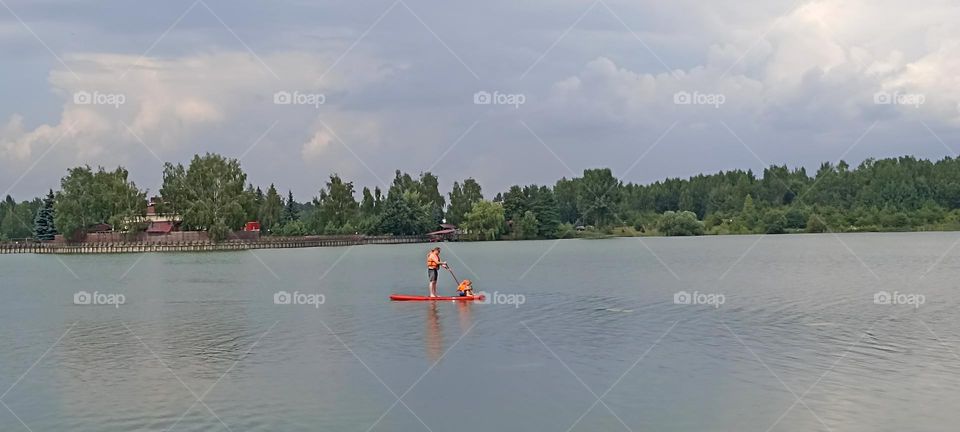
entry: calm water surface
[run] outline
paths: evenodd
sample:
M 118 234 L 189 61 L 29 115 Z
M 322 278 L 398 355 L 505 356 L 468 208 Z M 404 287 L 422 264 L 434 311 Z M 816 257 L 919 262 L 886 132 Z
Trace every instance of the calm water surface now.
M 951 233 L 579 240 L 448 244 L 443 253 L 458 276 L 472 278 L 480 291 L 525 295 L 524 304 L 390 303 L 389 293 L 425 293 L 424 245 L 371 246 L 222 253 L 77 256 L 0 255 L 0 431 L 361 431 L 817 431 L 945 431 L 960 425 L 960 291 L 960 235 Z M 72 304 L 78 291 L 125 296 L 120 307 Z M 324 295 L 322 306 L 273 304 L 277 291 Z M 720 305 L 675 304 L 674 296 L 682 290 L 699 299 L 723 299 Z M 883 290 L 901 301 L 924 300 L 921 305 L 877 305 L 873 297 Z M 455 286 L 449 274 L 442 274 L 441 290 L 450 293 Z

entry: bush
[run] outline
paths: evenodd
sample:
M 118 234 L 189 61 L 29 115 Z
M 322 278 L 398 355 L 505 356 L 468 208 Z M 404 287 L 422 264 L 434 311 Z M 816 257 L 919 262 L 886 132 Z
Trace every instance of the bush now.
M 817 214 L 811 214 L 808 219 L 806 223 L 806 231 L 810 233 L 823 233 L 828 231 L 827 225 L 823 222 L 822 217 Z
M 677 213 L 672 211 L 667 211 L 661 217 L 658 222 L 657 227 L 658 231 L 664 235 L 669 236 L 692 236 L 704 234 L 704 223 L 698 220 L 695 213 L 687 211 Z
M 763 226 L 765 234 L 782 234 L 786 232 L 787 224 L 787 220 L 784 211 L 779 209 L 771 209 L 766 212 L 763 219 Z
M 296 220 L 285 223 L 279 230 L 279 234 L 283 236 L 301 236 L 306 235 L 306 229 L 305 225 L 302 221 Z

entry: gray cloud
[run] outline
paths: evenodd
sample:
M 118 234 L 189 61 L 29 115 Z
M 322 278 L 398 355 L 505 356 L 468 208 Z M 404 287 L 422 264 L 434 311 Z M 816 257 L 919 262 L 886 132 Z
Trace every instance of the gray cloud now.
M 960 57 L 959 6 L 947 1 L 930 1 L 921 6 L 902 0 L 731 2 L 576 1 L 528 2 L 292 2 L 281 3 L 193 1 L 134 4 L 128 2 L 6 1 L 43 43 L 4 9 L 0 9 L 0 52 L 3 56 L 0 113 L 0 185 L 10 185 L 34 162 L 35 166 L 12 191 L 20 199 L 55 186 L 67 167 L 82 164 L 127 166 L 140 186 L 157 189 L 161 160 L 185 161 L 195 152 L 216 151 L 243 158 L 252 182 L 293 189 L 300 200 L 311 196 L 331 171 L 372 187 L 398 168 L 413 173 L 432 168 L 446 185 L 465 176 L 477 177 L 491 195 L 512 183 L 549 182 L 589 166 L 609 166 L 621 174 L 646 152 L 625 179 L 639 182 L 731 168 L 762 168 L 760 162 L 812 165 L 839 157 L 876 121 L 873 131 L 847 155 L 850 160 L 910 153 L 931 158 L 949 154 L 960 124 Z M 72 97 L 81 90 L 125 94 L 128 100 L 119 108 L 75 104 Z M 323 93 L 325 104 L 314 106 L 273 104 L 274 92 Z M 477 91 L 524 95 L 523 106 L 473 104 Z M 676 104 L 677 94 L 696 96 L 722 95 L 723 104 Z M 675 121 L 677 126 L 652 149 L 648 149 Z M 905 95 L 923 95 L 923 103 L 911 105 Z M 878 94 L 891 96 L 893 103 L 877 103 Z

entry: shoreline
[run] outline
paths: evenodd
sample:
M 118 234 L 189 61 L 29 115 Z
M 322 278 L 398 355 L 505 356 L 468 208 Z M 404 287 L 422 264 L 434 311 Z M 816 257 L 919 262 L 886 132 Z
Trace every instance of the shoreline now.
M 98 242 L 76 243 L 0 243 L 0 254 L 82 254 L 86 255 L 128 253 L 178 253 L 232 251 L 262 249 L 301 248 L 428 243 L 435 243 L 426 236 L 360 236 L 319 236 L 262 238 L 258 240 L 230 240 L 218 242 L 208 241 L 173 242 Z M 942 229 L 929 230 L 867 231 L 849 231 L 816 233 L 802 231 L 777 234 L 753 233 L 717 233 L 692 236 L 668 236 L 657 233 L 576 235 L 568 237 L 549 238 L 479 240 L 460 239 L 454 242 L 472 243 L 478 242 L 543 241 L 566 240 L 602 240 L 624 238 L 684 238 L 707 237 L 748 236 L 780 236 L 844 234 L 954 233 L 960 230 Z

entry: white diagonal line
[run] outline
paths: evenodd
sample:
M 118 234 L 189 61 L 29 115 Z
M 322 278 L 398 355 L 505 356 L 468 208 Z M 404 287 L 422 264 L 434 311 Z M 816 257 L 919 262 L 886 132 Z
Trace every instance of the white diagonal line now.
M 584 417 L 594 409 L 597 404 L 619 384 L 621 380 L 633 370 L 649 353 L 654 348 L 661 342 L 663 338 L 669 334 L 679 322 L 677 319 L 660 337 L 658 337 L 655 341 L 647 350 L 643 352 L 641 356 L 603 393 L 596 400 L 566 431 L 569 432 L 581 422 Z
M 645 241 L 640 237 L 635 237 L 655 258 L 663 267 L 667 269 L 670 274 L 678 281 L 682 280 L 679 277 L 665 261 L 661 259 L 661 257 L 649 247 Z
M 0 397 L 0 401 L 15 387 L 19 384 L 24 377 L 31 372 L 34 367 L 41 361 L 42 361 L 51 350 L 58 345 L 63 338 L 73 329 L 77 322 L 75 321 L 42 355 L 19 377 L 15 381 Z
M 0 404 L 2 404 L 20 423 L 22 425 L 30 432 L 34 432 L 6 403 L 1 400 L 0 399 Z
M 814 388 L 829 374 L 833 371 L 838 364 L 852 352 L 853 347 L 860 343 L 869 333 L 877 323 L 881 321 L 880 319 L 874 321 L 868 329 L 864 331 L 862 335 L 854 342 L 848 345 L 844 352 L 810 387 L 801 394 L 799 399 L 794 401 L 784 412 L 771 426 L 767 428 L 766 432 L 770 432 L 790 411 Z
M 551 354 L 595 399 L 594 405 L 598 403 L 604 406 L 618 421 L 622 425 L 629 431 L 633 432 L 633 430 L 600 398 L 569 366 L 522 320 L 521 323 Z
M 951 348 L 946 344 L 944 342 L 932 329 L 925 321 L 917 317 L 917 320 L 921 322 L 931 335 L 933 335 L 935 339 L 939 342 L 941 346 L 948 350 L 957 360 L 960 360 L 960 356 Z
M 261 59 L 259 55 L 240 38 L 231 27 L 226 24 L 217 13 L 212 10 L 207 3 L 202 0 L 198 0 L 214 17 L 253 57 L 272 75 L 279 81 L 280 77 Z
M 383 381 L 381 377 L 360 358 L 323 320 L 320 320 L 321 324 L 327 329 L 330 334 L 334 336 L 341 345 L 376 379 L 389 392 L 394 396 L 395 401 L 386 412 L 385 411 L 367 431 L 369 432 L 379 422 L 397 403 L 401 403 L 428 431 L 433 431 L 426 424 L 406 403 L 402 401 L 400 396 L 399 396 Z
M 123 280 L 132 270 L 146 255 L 145 253 L 139 256 L 135 261 L 121 276 L 118 280 L 119 281 Z
M 120 75 L 119 79 L 123 80 L 130 71 L 140 63 L 155 47 L 160 41 L 164 39 L 171 30 L 176 27 L 179 23 L 201 0 L 196 0 L 162 33 L 158 39 L 153 42 L 143 54 Z
M 243 159 L 252 149 L 260 143 L 279 122 L 279 120 L 276 120 L 269 126 L 267 130 L 262 133 L 251 145 L 251 146 L 242 153 L 238 159 L 238 161 Z
M 45 48 L 51 55 L 79 81 L 81 81 L 80 77 L 44 42 L 25 21 L 21 19 L 19 15 L 14 12 L 4 0 L 0 0 L 0 2 L 21 25 Z
M 720 276 L 718 280 L 723 280 L 731 270 L 737 266 L 754 248 L 761 240 L 767 236 L 767 234 L 762 234 L 757 240 L 753 242 L 743 254 Z
M 356 245 L 350 245 L 334 262 L 331 266 L 326 269 L 321 275 L 318 280 L 323 280 L 327 276 L 329 272 L 333 270 L 342 260 Z
M 81 278 L 75 273 L 73 269 L 64 262 L 58 255 L 54 255 L 55 259 L 61 263 L 64 268 L 77 280 L 81 280 Z
M 270 274 L 274 276 L 273 277 L 279 281 L 281 278 L 273 271 L 271 267 L 264 262 L 256 253 L 254 253 L 252 249 L 248 249 L 248 250 L 252 256 L 253 255 L 260 263 L 263 267 L 267 269 Z
M 527 124 L 527 123 L 522 120 L 518 121 L 534 136 L 536 140 L 542 144 L 571 174 L 571 175 L 576 176 L 576 172 L 571 169 L 554 151 L 551 147 L 546 144 Z
M 603 5 L 617 21 L 619 21 L 622 25 L 648 52 L 650 54 L 658 61 L 671 76 L 678 80 L 680 79 L 672 68 L 668 66 L 656 52 L 648 46 L 642 38 L 628 26 L 624 20 L 603 0 L 599 0 L 599 3 Z
M 567 34 L 575 28 L 579 23 L 601 0 L 596 0 L 564 31 L 542 54 L 520 75 L 520 80 L 523 80 L 529 73 L 536 66 L 565 38 Z
M 445 246 L 456 259 L 477 279 L 480 279 L 479 275 L 470 268 L 466 263 L 466 262 L 459 257 L 451 246 L 450 246 L 448 242 Z
M 164 163 L 163 159 L 158 156 L 153 150 L 152 148 L 148 146 L 140 136 L 133 131 L 127 123 L 121 120 L 120 122 L 127 130 L 143 147 L 147 149 L 149 153 L 155 157 L 156 159 L 162 163 Z
M 324 128 L 328 130 L 335 139 L 354 156 L 354 158 L 358 160 L 366 170 L 372 174 L 384 187 L 389 189 L 389 184 L 388 184 L 376 174 L 364 160 L 357 155 L 352 148 L 345 143 L 335 132 L 332 128 L 320 119 L 318 120 Z
M 858 261 L 861 265 L 869 271 L 871 275 L 879 281 L 883 280 L 873 271 L 855 251 L 834 232 L 831 230 L 829 228 L 819 215 L 814 214 L 815 217 L 827 228 L 831 235 L 847 249 Z
M 527 270 L 522 273 L 518 280 L 523 280 L 532 269 L 540 263 L 543 258 L 551 252 L 554 248 L 562 239 L 556 239 L 548 248 L 547 250 L 540 255 L 534 263 L 529 266 Z
M 433 169 L 440 161 L 444 159 L 449 152 L 464 138 L 470 133 L 479 122 L 478 119 L 471 124 L 469 128 L 465 131 L 447 148 L 427 170 L 428 172 L 433 170 Z
M 204 399 L 218 384 L 239 362 L 246 358 L 249 354 L 256 346 L 280 321 L 278 320 L 253 343 L 244 354 L 233 363 L 202 395 L 192 404 L 187 409 L 166 431 L 169 432 L 190 412 L 197 403 L 202 403 Z
M 876 279 L 880 280 L 880 278 L 861 258 L 850 246 L 840 238 L 818 214 L 814 213 L 812 215 L 818 219 L 827 229 L 829 233 L 843 245 Z M 738 141 L 763 165 L 764 169 L 769 165 L 753 151 L 751 147 L 744 142 L 722 119 L 720 122 L 734 138 Z M 875 121 L 871 126 L 867 128 L 841 156 L 840 161 L 869 134 L 877 125 L 879 121 Z M 814 180 L 813 184 L 800 194 L 797 194 L 797 202 L 802 201 L 803 197 L 816 186 L 821 177 Z M 778 182 L 788 190 L 793 191 L 783 180 L 778 177 L 774 177 Z
M 920 122 L 934 137 L 938 141 L 942 144 L 944 148 L 948 150 L 956 158 L 958 155 L 956 151 L 945 143 L 943 139 L 925 122 L 921 118 Z
M 358 37 L 327 69 L 316 80 L 318 83 L 351 52 L 367 35 L 373 28 L 377 26 L 380 22 L 401 0 L 396 0 Z
M 928 269 L 922 274 L 918 280 L 923 280 L 933 269 L 939 265 L 960 242 L 960 238 L 959 236 L 944 253 L 940 255 L 936 261 L 928 267 Z
M 634 161 L 620 177 L 623 178 L 639 164 L 653 149 L 657 147 L 660 142 L 676 127 L 679 121 L 674 121 L 640 156 Z
M 432 431 L 414 411 L 402 400 L 425 376 L 431 372 L 434 368 L 453 348 L 457 346 L 464 337 L 472 331 L 479 321 L 470 326 L 448 349 L 444 351 L 438 359 L 432 363 L 430 367 L 403 393 L 399 396 L 357 355 L 325 322 L 321 320 L 322 325 L 329 331 L 348 352 L 364 366 L 396 399 L 390 406 L 367 430 L 367 432 L 371 431 L 398 403 L 404 405 L 420 422 L 427 430 Z
M 777 379 L 777 380 L 787 391 L 793 395 L 797 402 L 801 404 L 819 421 L 822 426 L 829 431 L 833 431 L 819 415 L 815 412 L 781 379 L 779 375 L 774 372 L 742 339 L 739 335 L 732 330 L 725 322 L 721 321 L 723 325 L 748 352 L 773 376 Z
M 169 366 L 151 347 L 144 342 L 140 336 L 133 332 L 125 322 L 121 321 L 121 323 L 131 335 L 133 335 L 162 365 L 164 367 L 170 372 L 183 387 L 187 389 L 196 400 L 207 409 L 209 413 L 215 417 L 226 429 L 232 432 L 232 429 L 204 402 L 200 398 Z
M 62 134 L 36 159 L 32 163 L 6 190 L 2 195 L 8 195 L 12 189 L 18 185 L 23 179 L 27 175 L 36 167 L 38 163 L 46 157 L 62 140 L 67 134 L 73 132 L 73 127 L 77 124 L 74 122 L 66 126 L 67 130 Z
M 404 0 L 398 0 L 414 17 L 418 21 L 422 24 L 425 29 L 433 35 L 436 40 L 466 69 L 479 81 L 480 78 L 473 69 L 468 66 L 461 57 L 454 52 L 433 30 L 433 29 L 424 22 L 409 6 Z
M 742 62 L 745 57 L 762 41 L 764 40 L 767 35 L 775 28 L 776 28 L 783 19 L 786 18 L 791 11 L 795 10 L 795 6 L 802 0 L 797 0 L 792 2 L 786 11 L 778 17 L 744 53 L 719 77 L 717 81 L 720 81 L 726 77 L 732 69 Z

